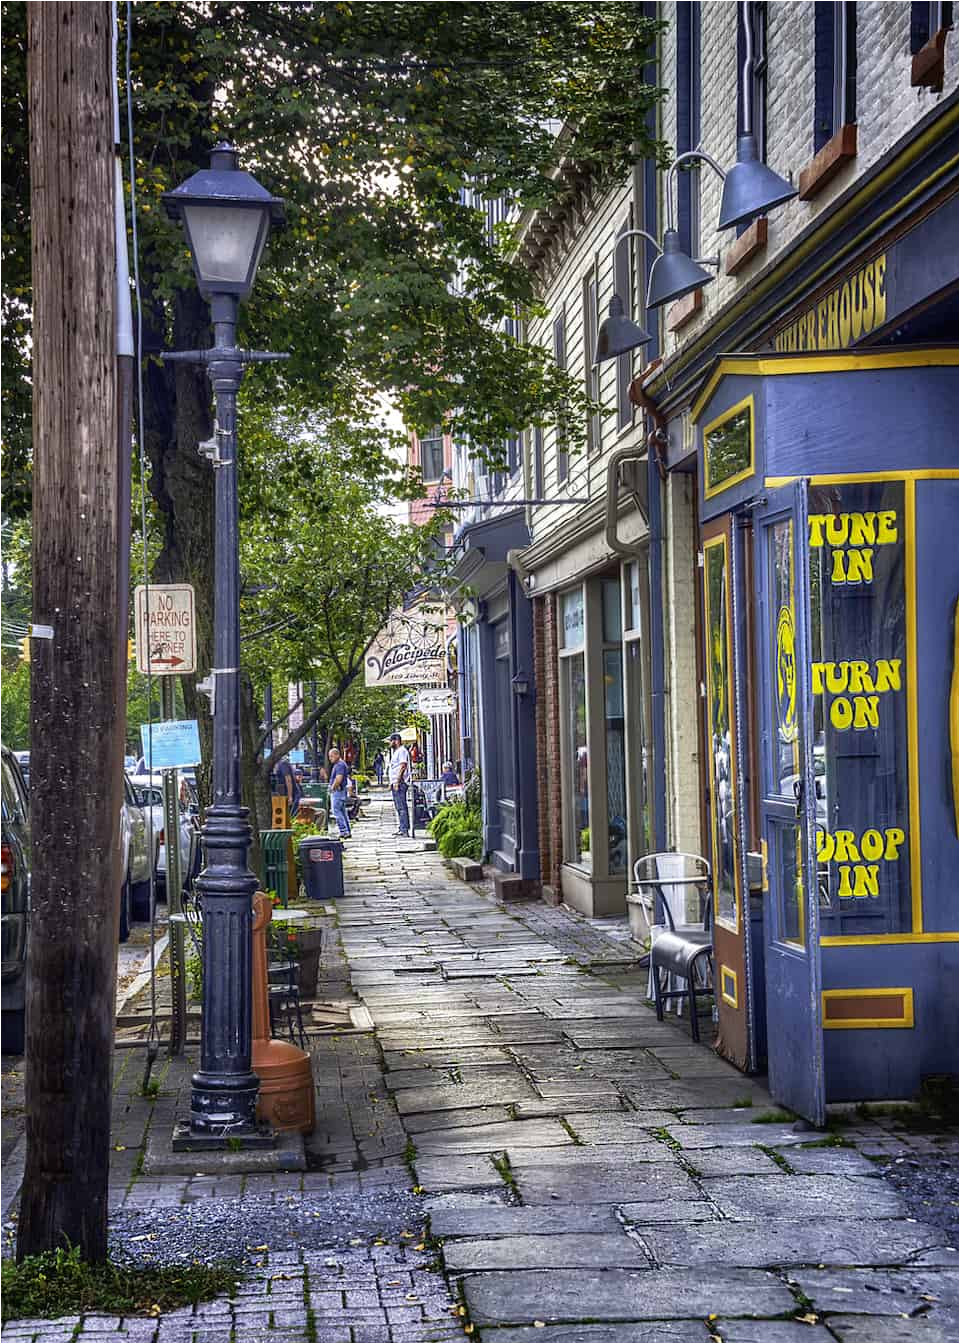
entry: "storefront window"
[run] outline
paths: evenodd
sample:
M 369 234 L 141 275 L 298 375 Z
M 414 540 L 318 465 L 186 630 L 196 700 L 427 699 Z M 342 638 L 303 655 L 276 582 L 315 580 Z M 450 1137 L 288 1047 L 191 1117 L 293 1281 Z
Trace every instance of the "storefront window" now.
M 584 656 L 582 652 L 566 657 L 562 663 L 562 675 L 565 695 L 566 717 L 565 729 L 570 776 L 570 789 L 564 791 L 568 815 L 568 855 L 571 861 L 589 866 L 590 854 L 588 764 L 586 710 L 586 686 Z
M 907 706 L 912 670 L 908 662 L 906 569 L 907 549 L 914 541 L 906 533 L 904 483 L 887 481 L 812 486 L 808 500 L 811 609 L 811 669 L 814 709 L 814 767 L 816 778 L 817 863 L 822 932 L 828 935 L 895 934 L 912 929 Z
M 753 470 L 753 398 L 747 398 L 705 427 L 703 432 L 705 469 L 704 492 L 707 497 L 749 476 Z
M 584 599 L 582 587 L 560 595 L 560 647 L 564 649 L 574 649 L 582 646 L 584 638 Z
M 800 732 L 796 651 L 796 607 L 794 594 L 796 542 L 792 517 L 770 526 L 768 533 L 770 583 L 772 588 L 769 605 L 771 628 L 768 634 L 775 652 L 775 670 L 772 688 L 772 719 L 777 727 L 773 740 L 774 761 L 774 787 L 777 795 L 797 803 L 801 797 Z M 804 944 L 802 830 L 795 821 L 788 824 L 778 823 L 773 827 L 774 863 L 779 877 L 774 889 L 777 894 L 776 936 L 779 941 Z
M 625 873 L 627 864 L 626 762 L 620 585 L 619 579 L 602 580 L 603 631 L 605 647 L 603 653 L 604 711 L 607 789 L 606 810 L 608 832 L 608 871 L 610 875 Z
M 586 672 L 584 645 L 584 590 L 581 586 L 560 595 L 558 603 L 560 619 L 560 680 L 562 715 L 563 793 L 565 853 L 567 861 L 591 867 L 591 854 L 589 808 Z
M 727 616 L 728 590 L 727 548 L 726 537 L 719 537 L 705 543 L 705 619 L 708 652 L 707 665 L 708 724 L 710 740 L 709 777 L 711 812 L 713 886 L 716 919 L 737 928 L 734 771 L 732 732 L 729 629 Z

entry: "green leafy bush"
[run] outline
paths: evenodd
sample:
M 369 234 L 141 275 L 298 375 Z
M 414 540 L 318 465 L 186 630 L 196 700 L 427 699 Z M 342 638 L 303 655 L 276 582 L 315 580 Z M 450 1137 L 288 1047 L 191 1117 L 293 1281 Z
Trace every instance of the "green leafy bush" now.
M 437 841 L 440 853 L 446 858 L 467 857 L 478 860 L 482 857 L 482 819 L 480 808 L 465 800 L 452 800 L 443 805 L 431 822 L 429 828 L 431 833 Z

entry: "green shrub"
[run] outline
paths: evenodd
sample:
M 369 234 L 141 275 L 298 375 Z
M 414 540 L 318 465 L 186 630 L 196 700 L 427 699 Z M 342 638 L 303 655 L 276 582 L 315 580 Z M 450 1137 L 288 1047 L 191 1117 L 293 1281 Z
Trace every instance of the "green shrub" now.
M 463 857 L 479 860 L 482 854 L 482 834 L 479 827 L 464 828 L 456 827 L 447 831 L 442 840 L 437 843 L 442 855 L 447 858 Z
M 437 841 L 439 851 L 445 858 L 466 857 L 478 860 L 482 857 L 482 818 L 479 806 L 465 800 L 457 799 L 444 804 L 432 820 L 429 827 L 431 833 Z

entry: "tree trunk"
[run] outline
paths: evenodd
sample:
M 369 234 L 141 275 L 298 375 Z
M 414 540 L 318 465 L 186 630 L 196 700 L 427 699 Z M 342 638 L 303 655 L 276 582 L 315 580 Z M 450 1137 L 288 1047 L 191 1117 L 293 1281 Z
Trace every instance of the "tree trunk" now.
M 211 797 L 209 773 L 212 756 L 212 720 L 207 699 L 195 690 L 195 681 L 202 679 L 213 665 L 213 587 L 214 519 L 213 466 L 196 450 L 199 442 L 210 437 L 213 429 L 211 393 L 206 371 L 183 365 L 163 367 L 151 361 L 146 367 L 144 395 L 145 444 L 151 465 L 150 489 L 159 509 L 164 529 L 163 544 L 152 575 L 157 582 L 188 582 L 194 587 L 197 619 L 197 676 L 182 679 L 186 716 L 198 719 L 203 761 L 197 772 L 201 800 L 208 803 Z M 202 348 L 211 344 L 207 305 L 195 290 L 178 291 L 174 300 L 173 349 Z M 144 346 L 147 353 L 165 348 L 162 306 L 147 300 L 144 310 Z
M 34 325 L 33 348 L 34 458 L 33 516 L 35 616 L 54 629 L 53 639 L 32 641 L 32 770 L 33 866 L 26 1025 L 26 1159 L 18 1237 L 18 1258 L 71 1242 L 89 1262 L 106 1259 L 114 1009 L 121 864 L 118 834 L 122 797 L 126 648 L 120 646 L 118 609 L 126 610 L 127 592 L 120 589 L 115 314 L 114 164 L 110 92 L 113 84 L 110 5 L 97 2 L 28 5 L 28 60 Z

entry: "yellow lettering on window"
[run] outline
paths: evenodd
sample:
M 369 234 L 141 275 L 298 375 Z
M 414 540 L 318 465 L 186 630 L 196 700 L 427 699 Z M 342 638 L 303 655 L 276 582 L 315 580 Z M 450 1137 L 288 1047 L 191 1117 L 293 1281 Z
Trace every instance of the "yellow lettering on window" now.
M 877 530 L 877 540 L 879 544 L 892 544 L 898 541 L 897 516 L 895 509 L 879 512 L 877 518 L 878 525 Z
M 853 727 L 855 731 L 861 731 L 871 728 L 875 729 L 879 728 L 879 696 L 859 696 L 854 699 L 854 710 Z
M 881 659 L 876 662 L 874 675 L 875 689 L 882 693 L 901 690 L 900 659 L 889 660 Z
M 855 546 L 873 545 L 876 541 L 876 520 L 877 516 L 875 512 L 855 513 L 851 514 L 850 537 L 850 545 Z

